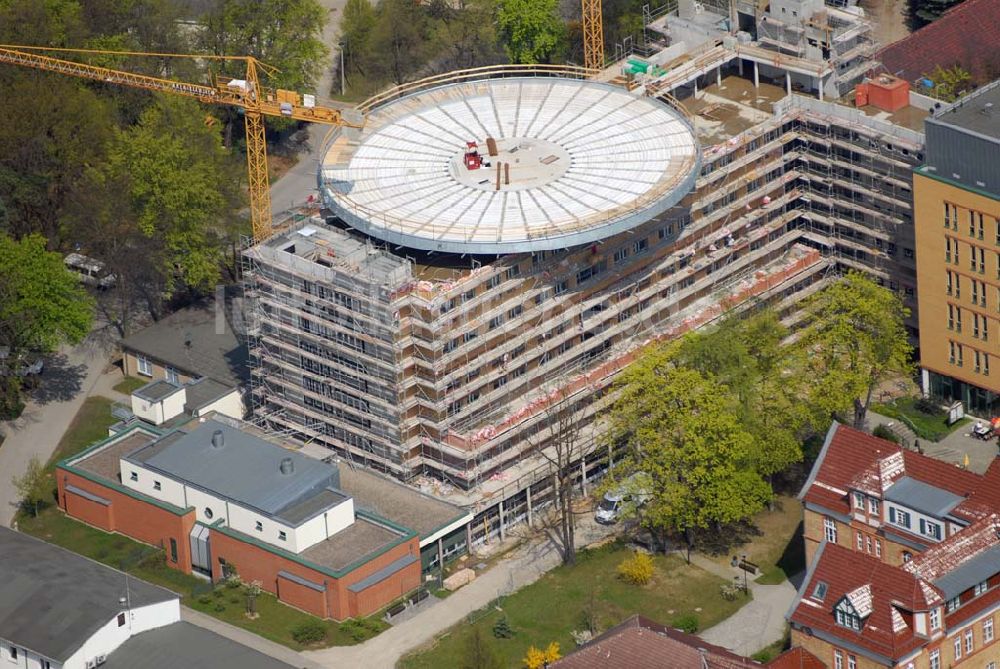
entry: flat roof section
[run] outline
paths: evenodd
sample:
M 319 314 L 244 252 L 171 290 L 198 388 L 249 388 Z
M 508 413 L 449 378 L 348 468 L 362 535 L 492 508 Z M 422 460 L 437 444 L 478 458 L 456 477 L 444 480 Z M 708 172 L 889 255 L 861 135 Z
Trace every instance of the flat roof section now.
M 131 453 L 154 442 L 156 437 L 140 431 L 135 431 L 127 436 L 106 446 L 79 460 L 73 461 L 73 467 L 90 473 L 104 480 L 117 484 L 121 483 L 120 468 L 120 460 Z
M 387 548 L 398 541 L 403 535 L 358 515 L 354 523 L 337 533 L 299 553 L 301 558 L 338 572 L 382 549 Z
M 941 109 L 934 114 L 934 120 L 938 123 L 950 126 L 974 133 L 981 136 L 995 140 L 1000 140 L 1000 80 L 997 80 Z
M 351 466 L 345 462 L 339 462 L 341 489 L 353 498 L 357 509 L 366 510 L 412 530 L 423 540 L 443 528 L 469 515 L 467 511 L 450 503 L 437 499 L 375 473 Z
M 606 83 L 555 77 L 523 77 L 460 82 L 420 91 L 381 106 L 368 115 L 366 126 L 358 135 L 341 132 L 327 149 L 320 172 L 321 193 L 327 206 L 352 227 L 384 241 L 416 249 L 456 253 L 508 253 L 561 248 L 590 243 L 635 227 L 673 206 L 693 188 L 701 156 L 690 122 L 675 107 Z M 475 142 L 484 165 L 471 170 L 466 162 L 467 142 Z M 489 156 L 487 139 L 496 141 L 498 156 Z

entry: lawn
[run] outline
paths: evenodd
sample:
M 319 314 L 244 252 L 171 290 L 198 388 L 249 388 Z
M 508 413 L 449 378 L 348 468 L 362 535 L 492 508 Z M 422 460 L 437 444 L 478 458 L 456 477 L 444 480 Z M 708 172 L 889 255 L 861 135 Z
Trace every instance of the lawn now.
M 970 418 L 964 418 L 949 426 L 947 422 L 948 412 L 937 408 L 932 414 L 923 411 L 917 406 L 918 398 L 912 397 L 903 397 L 884 404 L 873 403 L 871 409 L 876 413 L 899 420 L 910 427 L 919 438 L 937 442 L 947 436 L 955 430 L 970 422 Z
M 576 647 L 570 632 L 585 629 L 588 616 L 596 618 L 599 630 L 606 630 L 633 614 L 639 613 L 659 622 L 670 624 L 687 615 L 697 616 L 700 630 L 709 627 L 729 616 L 747 601 L 742 595 L 729 602 L 720 593 L 725 581 L 697 567 L 688 565 L 679 556 L 655 556 L 655 575 L 647 586 L 630 585 L 619 579 L 616 572 L 617 565 L 631 555 L 631 549 L 616 543 L 595 549 L 580 551 L 576 566 L 556 568 L 534 583 L 505 598 L 498 605 L 502 612 L 491 606 L 469 616 L 467 620 L 442 635 L 433 646 L 404 658 L 399 665 L 405 669 L 460 666 L 469 639 L 475 629 L 481 628 L 503 658 L 503 666 L 519 666 L 529 646 L 543 647 L 556 640 L 565 653 Z M 504 614 L 515 633 L 512 639 L 494 639 L 493 626 Z
M 114 390 L 125 395 L 130 395 L 136 390 L 149 383 L 152 379 L 141 377 L 137 377 L 127 376 L 113 387 Z
M 802 535 L 802 523 L 803 515 L 801 503 L 793 497 L 782 495 L 775 499 L 773 511 L 765 509 L 751 520 L 751 527 L 746 534 L 746 542 L 729 547 L 726 552 L 708 556 L 711 560 L 729 566 L 732 555 L 746 555 L 748 561 L 759 566 L 762 573 L 755 581 L 762 584 L 777 584 L 805 569 L 804 547 Z
M 53 502 L 41 506 L 38 518 L 22 512 L 17 519 L 19 530 L 95 560 L 123 570 L 134 576 L 177 592 L 187 606 L 297 650 L 306 648 L 292 639 L 291 631 L 302 623 L 319 622 L 326 628 L 326 642 L 312 647 L 355 644 L 386 628 L 387 624 L 375 617 L 359 622 L 336 623 L 322 620 L 281 603 L 272 595 L 265 593 L 257 598 L 258 619 L 251 620 L 244 616 L 245 598 L 241 590 L 221 587 L 213 591 L 206 581 L 167 567 L 163 551 L 118 534 L 110 534 L 69 518 Z M 111 401 L 101 397 L 91 397 L 86 400 L 63 437 L 46 469 L 53 491 L 55 483 L 52 473 L 57 462 L 78 452 L 107 436 L 107 427 L 116 420 L 110 414 Z

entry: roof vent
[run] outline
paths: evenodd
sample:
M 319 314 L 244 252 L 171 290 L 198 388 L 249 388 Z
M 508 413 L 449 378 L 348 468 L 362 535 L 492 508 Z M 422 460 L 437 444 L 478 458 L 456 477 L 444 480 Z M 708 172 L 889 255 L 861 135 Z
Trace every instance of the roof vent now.
M 211 444 L 212 448 L 217 449 L 221 449 L 224 445 L 224 433 L 220 430 L 216 429 L 213 433 L 211 439 Z
M 291 475 L 294 471 L 294 462 L 291 457 L 286 457 L 281 460 L 279 467 L 281 474 L 286 475 Z

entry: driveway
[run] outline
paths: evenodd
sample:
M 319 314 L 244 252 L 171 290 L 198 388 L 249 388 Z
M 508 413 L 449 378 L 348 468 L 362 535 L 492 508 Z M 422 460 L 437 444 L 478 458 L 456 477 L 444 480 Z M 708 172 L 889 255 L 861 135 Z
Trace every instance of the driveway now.
M 9 527 L 17 510 L 18 496 L 11 482 L 12 477 L 22 475 L 34 456 L 44 463 L 50 458 L 63 435 L 85 399 L 92 391 L 108 362 L 109 344 L 103 331 L 95 331 L 79 346 L 62 348 L 47 360 L 39 388 L 33 392 L 21 417 L 14 421 L 0 423 L 5 439 L 0 449 L 0 525 Z
M 277 220 L 279 213 L 305 204 L 309 195 L 318 195 L 317 176 L 323 139 L 332 126 L 320 124 L 306 124 L 306 138 L 298 162 L 278 180 L 271 184 L 271 197 L 272 209 Z M 328 19 L 322 35 L 323 42 L 330 50 L 328 67 L 324 70 L 317 88 L 317 98 L 327 104 L 333 80 L 333 66 L 339 59 L 339 49 L 338 45 L 340 21 L 346 0 L 321 0 L 321 4 L 328 12 Z

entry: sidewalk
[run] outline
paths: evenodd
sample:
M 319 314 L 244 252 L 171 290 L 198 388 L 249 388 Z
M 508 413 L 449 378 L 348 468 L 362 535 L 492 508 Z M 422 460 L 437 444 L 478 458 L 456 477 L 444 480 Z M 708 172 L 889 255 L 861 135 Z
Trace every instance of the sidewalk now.
M 762 585 L 749 580 L 748 585 L 754 599 L 739 609 L 736 613 L 714 626 L 697 634 L 705 641 L 722 647 L 739 654 L 748 656 L 783 638 L 786 624 L 785 616 L 797 594 L 795 587 L 788 581 L 775 585 Z M 691 560 L 693 564 L 730 582 L 737 576 L 742 578 L 743 572 L 736 568 L 725 567 L 698 554 L 692 554 Z
M 47 360 L 40 387 L 34 392 L 21 417 L 14 421 L 0 424 L 6 439 L 0 448 L 0 525 L 9 527 L 17 509 L 18 497 L 10 478 L 21 475 L 26 469 L 30 460 L 35 457 L 43 463 L 48 461 L 66 430 L 86 398 L 91 395 L 108 361 L 107 346 L 94 333 L 77 347 L 64 347 Z

